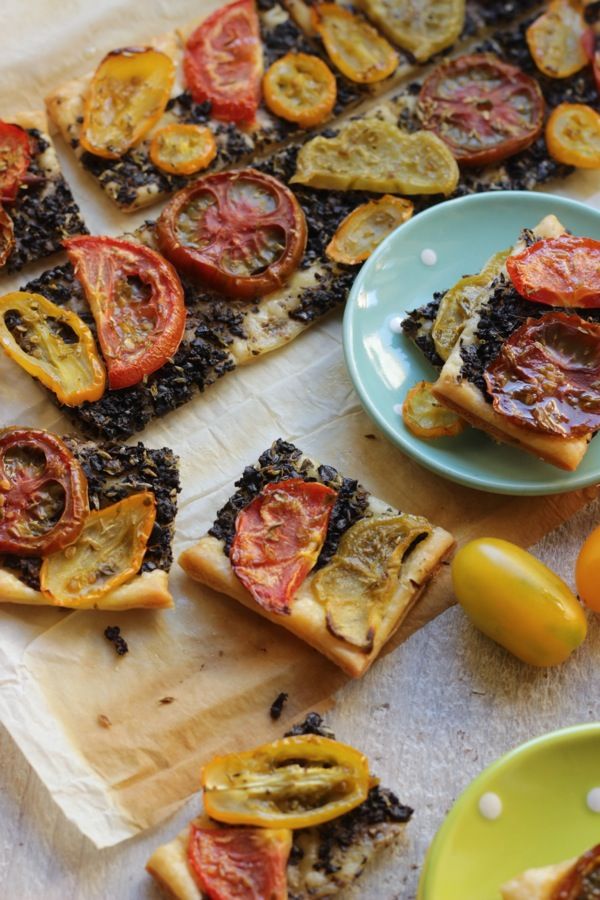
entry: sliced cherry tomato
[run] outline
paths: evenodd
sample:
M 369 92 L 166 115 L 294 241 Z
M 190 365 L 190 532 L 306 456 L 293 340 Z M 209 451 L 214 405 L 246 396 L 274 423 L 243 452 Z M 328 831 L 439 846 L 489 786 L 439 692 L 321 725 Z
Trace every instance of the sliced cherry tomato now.
M 150 146 L 150 156 L 153 164 L 162 170 L 171 174 L 186 175 L 191 174 L 206 168 L 215 158 L 217 151 L 216 139 L 209 127 L 192 124 L 174 123 L 157 131 Z
M 15 245 L 14 232 L 14 225 L 12 220 L 4 208 L 0 204 L 0 268 L 5 265 Z
M 588 607 L 600 614 L 600 526 L 597 526 L 586 539 L 578 555 L 575 572 L 577 589 L 579 596 Z
M 551 306 L 600 308 L 600 240 L 563 234 L 557 237 L 537 241 L 521 252 L 507 259 L 506 268 L 516 290 L 526 299 Z
M 598 844 L 581 856 L 574 865 L 561 880 L 550 896 L 549 900 L 593 900 L 600 895 L 600 844 Z
M 310 827 L 336 818 L 359 805 L 366 799 L 370 785 L 368 759 L 357 750 L 334 740 L 311 734 L 284 738 L 248 751 L 216 757 L 203 768 L 201 775 L 205 811 L 211 818 L 230 824 L 288 828 L 292 829 Z
M 536 320 L 529 319 L 513 333 L 503 345 L 499 355 L 483 373 L 496 412 L 527 428 L 564 437 L 591 434 L 600 428 L 600 324 L 587 322 L 576 315 L 568 315 L 562 312 L 551 312 Z
M 0 202 L 9 202 L 14 200 L 30 164 L 32 153 L 31 141 L 27 131 L 19 126 L 0 121 Z
M 125 582 L 138 572 L 143 560 L 148 540 L 155 522 L 156 506 L 155 495 L 150 492 L 141 492 L 130 496 L 110 506 L 91 512 L 86 518 L 81 531 L 74 543 L 45 557 L 40 573 L 40 584 L 42 592 L 52 603 L 76 608 L 88 608 L 95 605 L 98 599 Z
M 280 287 L 298 266 L 304 252 L 307 234 L 304 213 L 292 192 L 275 179 L 254 169 L 241 169 L 205 176 L 176 194 L 165 208 L 158 220 L 156 232 L 160 249 L 178 268 L 195 276 L 207 285 L 232 297 L 247 299 L 263 295 Z
M 546 11 L 526 30 L 526 38 L 528 47 L 538 69 L 551 78 L 565 78 L 571 76 L 587 65 L 589 61 L 585 47 L 586 35 L 588 30 L 580 3 L 569 0 L 553 0 Z
M 262 72 L 262 52 L 259 23 L 254 0 L 237 0 L 213 12 L 193 33 L 187 41 L 183 63 L 186 82 L 195 102 L 211 101 L 214 118 L 234 122 L 251 122 L 255 117 L 260 98 L 260 84 Z
M 337 94 L 336 80 L 333 74 L 324 62 L 316 56 L 300 53 L 289 53 L 272 64 L 265 74 L 263 81 L 263 91 L 265 104 L 275 114 L 304 128 L 313 127 L 327 120 L 333 111 Z
M 99 342 L 107 365 L 110 389 L 119 389 L 137 384 L 146 376 L 160 368 L 176 353 L 185 330 L 185 309 L 183 289 L 174 268 L 156 252 L 138 243 L 107 237 L 82 236 L 68 239 L 63 243 L 76 274 L 83 287 L 97 326 Z
M 329 57 L 336 67 L 349 79 L 358 83 L 375 83 L 385 79 L 394 72 L 398 64 L 398 55 L 394 49 L 366 20 L 335 3 L 321 3 L 312 7 L 313 27 L 322 39 Z
M 420 92 L 418 103 L 419 114 L 425 128 L 433 131 L 446 142 L 458 162 L 466 166 L 482 166 L 497 162 L 518 153 L 533 143 L 541 133 L 543 125 L 544 101 L 541 90 L 536 81 L 516 67 L 503 62 L 491 53 L 467 55 L 443 62 L 425 79 Z
M 449 436 L 454 436 L 464 431 L 465 423 L 457 414 L 443 406 L 435 397 L 432 392 L 432 382 L 422 381 L 414 385 L 409 391 L 404 401 L 402 409 L 402 417 L 407 428 L 416 436 L 423 439 L 432 439 Z
M 188 849 L 188 861 L 203 894 L 211 900 L 287 900 L 287 863 L 292 843 L 292 834 L 289 829 L 200 827 L 192 823 L 190 830 Z
M 333 489 L 316 482 L 306 482 L 300 479 L 289 479 L 267 485 L 250 504 L 238 514 L 235 525 L 236 531 L 230 554 L 230 559 L 234 572 L 259 605 L 273 613 L 289 613 L 295 593 L 315 564 L 324 543 L 331 514 L 337 495 Z
M 169 99 L 175 76 L 175 65 L 168 55 L 156 49 L 147 47 L 121 49 L 110 52 L 101 62 L 93 77 L 85 99 L 84 116 L 80 138 L 81 146 L 90 153 L 104 158 L 117 159 L 141 140 L 162 115 Z
M 412 53 L 418 61 L 424 62 L 436 53 L 450 46 L 460 36 L 465 20 L 465 0 L 397 0 L 361 0 L 361 5 L 368 16 L 392 42 Z
M 327 256 L 337 262 L 349 265 L 356 265 L 366 260 L 376 247 L 394 230 L 412 217 L 414 210 L 413 202 L 387 194 L 377 200 L 373 200 L 361 205 L 354 210 L 341 222 L 326 249 Z
M 546 125 L 546 143 L 551 156 L 559 162 L 581 168 L 600 168 L 600 114 L 589 106 L 582 104 L 572 104 L 564 103 L 554 109 Z
M 74 312 L 53 303 L 41 295 L 24 292 L 12 292 L 0 298 L 0 345 L 7 355 L 16 362 L 26 371 L 55 393 L 59 402 L 72 406 L 87 401 L 98 400 L 104 392 L 106 378 L 103 364 L 98 353 L 93 335 L 87 326 Z
M 0 431 L 0 552 L 28 556 L 39 556 L 67 546 L 78 538 L 89 511 L 87 481 L 82 467 L 59 438 L 45 431 L 14 427 Z

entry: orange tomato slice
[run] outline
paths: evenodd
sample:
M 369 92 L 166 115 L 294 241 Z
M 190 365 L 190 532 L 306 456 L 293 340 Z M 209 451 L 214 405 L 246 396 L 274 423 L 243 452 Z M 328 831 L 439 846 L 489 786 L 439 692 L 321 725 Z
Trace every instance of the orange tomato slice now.
M 575 104 L 563 103 L 554 109 L 546 125 L 546 143 L 551 156 L 560 163 L 588 169 L 600 168 L 600 114 L 586 104 Z
M 327 256 L 336 262 L 349 265 L 355 265 L 365 261 L 377 246 L 396 228 L 412 217 L 415 207 L 409 200 L 386 194 L 379 199 L 370 201 L 359 206 L 343 219 L 326 249 Z
M 549 77 L 556 78 L 565 78 L 573 75 L 590 62 L 585 47 L 585 39 L 588 29 L 584 19 L 580 3 L 569 0 L 553 0 L 546 11 L 526 30 L 526 38 L 529 49 L 538 69 Z
M 312 8 L 313 26 L 322 39 L 329 57 L 334 64 L 346 77 L 355 82 L 369 84 L 383 80 L 393 73 L 398 64 L 398 55 L 389 42 L 376 31 L 366 20 L 335 3 L 324 3 Z
M 328 66 L 318 57 L 302 53 L 288 53 L 270 66 L 263 79 L 263 94 L 266 105 L 274 114 L 303 128 L 313 127 L 322 123 L 331 115 L 336 101 L 337 89 L 335 78 Z
M 432 383 L 422 380 L 412 387 L 405 398 L 402 410 L 403 419 L 406 426 L 417 437 L 425 439 L 431 439 L 448 436 L 454 436 L 462 432 L 465 427 L 465 422 L 452 411 L 442 406 L 432 393 Z
M 153 163 L 156 167 L 171 174 L 182 175 L 192 174 L 208 167 L 215 157 L 217 152 L 216 140 L 209 127 L 193 124 L 180 124 L 176 123 L 165 127 L 156 132 L 150 147 L 150 156 Z

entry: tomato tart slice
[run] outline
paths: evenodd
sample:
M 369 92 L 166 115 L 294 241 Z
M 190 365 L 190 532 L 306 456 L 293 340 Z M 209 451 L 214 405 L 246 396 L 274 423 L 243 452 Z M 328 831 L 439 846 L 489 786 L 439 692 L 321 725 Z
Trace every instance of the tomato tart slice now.
M 500 889 L 502 900 L 595 900 L 600 890 L 600 845 L 596 845 L 577 858 L 547 866 L 528 870 L 502 885 Z

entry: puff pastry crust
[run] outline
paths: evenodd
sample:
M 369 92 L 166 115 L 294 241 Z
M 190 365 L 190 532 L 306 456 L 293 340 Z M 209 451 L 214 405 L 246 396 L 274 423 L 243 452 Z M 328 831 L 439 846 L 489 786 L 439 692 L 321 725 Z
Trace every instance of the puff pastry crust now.
M 503 900 L 549 900 L 554 889 L 577 860 L 572 859 L 567 861 L 545 867 L 530 869 L 501 886 L 500 891 Z
M 158 569 L 148 572 L 144 572 L 106 594 L 93 603 L 89 602 L 73 603 L 66 607 L 61 604 L 53 604 L 39 591 L 33 589 L 23 582 L 10 571 L 0 568 L 0 602 L 9 602 L 22 605 L 55 606 L 59 608 L 80 609 L 97 609 L 113 611 L 123 611 L 136 608 L 156 609 L 171 608 L 175 605 L 168 587 L 168 572 Z

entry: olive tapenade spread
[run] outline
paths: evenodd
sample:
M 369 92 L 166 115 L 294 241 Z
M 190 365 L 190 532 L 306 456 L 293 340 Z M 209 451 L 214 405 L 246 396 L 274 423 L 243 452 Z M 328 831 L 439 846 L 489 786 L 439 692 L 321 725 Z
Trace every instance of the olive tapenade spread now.
M 128 446 L 112 443 L 96 443 L 71 436 L 62 439 L 82 466 L 88 482 L 90 509 L 98 509 L 113 504 L 134 493 L 149 490 L 154 493 L 156 500 L 156 519 L 146 550 L 141 568 L 142 572 L 156 569 L 169 570 L 172 562 L 172 542 L 177 504 L 177 496 L 180 486 L 177 458 L 169 448 L 150 449 L 139 443 L 135 446 Z M 35 590 L 39 590 L 39 575 L 42 559 L 35 557 L 27 558 L 0 554 L 0 566 L 11 570 L 23 581 Z

